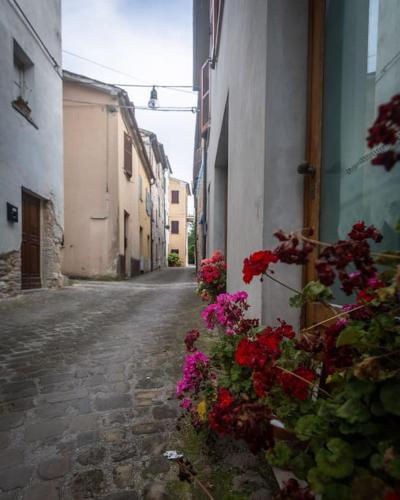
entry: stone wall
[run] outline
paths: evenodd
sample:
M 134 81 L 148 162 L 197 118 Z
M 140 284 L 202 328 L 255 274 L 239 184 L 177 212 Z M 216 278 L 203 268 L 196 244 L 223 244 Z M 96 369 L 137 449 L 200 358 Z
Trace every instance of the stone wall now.
M 42 203 L 42 250 L 41 254 L 42 258 L 42 286 L 51 288 L 63 286 L 64 278 L 61 271 L 61 250 L 63 243 L 63 231 L 55 216 L 53 201 L 47 201 Z
M 21 285 L 21 262 L 20 253 L 17 249 L 6 253 L 0 254 L 0 299 L 3 298 L 16 295 L 20 291 Z
M 42 233 L 41 250 L 42 286 L 50 288 L 63 286 L 64 282 L 64 277 L 61 272 L 61 268 L 60 255 L 63 242 L 63 232 L 61 227 L 57 221 L 54 212 L 54 206 L 52 201 L 42 202 Z M 12 251 L 0 254 L 0 299 L 17 295 L 21 290 L 21 259 L 20 250 L 12 250 Z

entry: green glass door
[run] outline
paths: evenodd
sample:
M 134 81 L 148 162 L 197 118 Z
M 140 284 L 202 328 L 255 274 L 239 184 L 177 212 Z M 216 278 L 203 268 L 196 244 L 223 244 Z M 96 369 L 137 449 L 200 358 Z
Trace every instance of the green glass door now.
M 360 219 L 375 226 L 384 234 L 383 242 L 376 248 L 380 251 L 387 249 L 400 249 L 400 234 L 394 230 L 400 219 L 400 164 L 388 173 L 381 167 L 371 165 L 370 160 L 377 153 L 367 147 L 367 131 L 375 119 L 378 107 L 400 91 L 400 0 L 325 0 L 323 75 L 321 157 L 321 178 L 319 232 L 320 240 L 330 242 L 345 238 L 353 223 Z M 335 286 L 336 301 L 340 303 L 346 299 Z

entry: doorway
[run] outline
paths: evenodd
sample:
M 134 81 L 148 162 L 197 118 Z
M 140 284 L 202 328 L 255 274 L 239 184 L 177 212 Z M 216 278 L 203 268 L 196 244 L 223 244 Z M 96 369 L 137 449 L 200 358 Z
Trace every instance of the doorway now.
M 130 262 L 130 258 L 128 249 L 129 237 L 129 215 L 130 214 L 125 211 L 124 212 L 124 247 L 123 268 L 121 271 L 121 273 L 123 277 L 127 277 L 128 275 L 128 271 Z
M 229 110 L 227 101 L 225 108 L 220 137 L 219 138 L 215 163 L 214 208 L 214 250 L 220 250 L 227 259 L 228 247 L 228 175 L 229 137 L 228 125 L 229 123 Z
M 40 209 L 41 203 L 40 199 L 22 190 L 22 233 L 21 256 L 21 288 L 26 289 L 41 288 L 41 274 L 40 270 L 41 266 L 40 223 Z

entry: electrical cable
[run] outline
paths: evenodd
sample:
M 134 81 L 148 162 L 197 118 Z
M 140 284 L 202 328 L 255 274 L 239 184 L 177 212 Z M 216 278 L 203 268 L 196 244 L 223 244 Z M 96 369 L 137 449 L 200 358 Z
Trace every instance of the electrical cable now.
M 144 106 L 138 106 L 134 105 L 130 106 L 118 105 L 111 104 L 111 105 L 121 109 L 146 110 L 154 111 L 179 112 L 188 112 L 197 113 L 198 111 L 197 107 L 183 107 L 176 106 L 155 108 L 151 108 Z M 86 101 L 63 98 L 64 101 L 79 104 L 93 106 L 107 106 L 111 103 L 102 103 Z
M 129 87 L 155 87 L 168 89 L 173 91 L 191 94 L 195 94 L 195 91 L 182 90 L 185 88 L 192 88 L 192 85 L 162 85 L 152 84 L 148 80 L 144 80 L 137 77 L 133 75 L 116 69 L 99 62 L 91 59 L 72 52 L 71 51 L 63 50 L 62 52 L 72 56 L 91 63 L 98 66 L 108 70 L 128 77 L 143 83 L 143 85 L 137 84 L 119 84 L 111 83 L 110 85 L 122 86 Z

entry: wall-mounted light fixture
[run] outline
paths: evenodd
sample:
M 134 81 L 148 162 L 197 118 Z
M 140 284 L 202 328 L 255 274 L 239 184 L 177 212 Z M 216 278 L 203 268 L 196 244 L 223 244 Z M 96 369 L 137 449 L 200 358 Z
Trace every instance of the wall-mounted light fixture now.
M 153 86 L 151 91 L 150 94 L 150 98 L 148 103 L 148 107 L 151 109 L 154 109 L 159 107 L 158 97 L 156 88 Z

